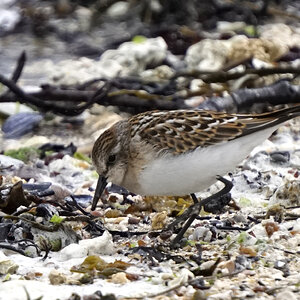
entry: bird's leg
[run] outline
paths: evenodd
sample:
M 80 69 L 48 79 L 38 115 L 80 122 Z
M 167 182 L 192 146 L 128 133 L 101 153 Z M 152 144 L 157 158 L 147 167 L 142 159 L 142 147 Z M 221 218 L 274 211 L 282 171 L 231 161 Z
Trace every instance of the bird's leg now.
M 199 202 L 195 194 L 193 193 L 189 195 L 191 196 L 191 197 L 194 202 L 194 204 L 198 203 Z
M 199 214 L 201 207 L 207 204 L 211 201 L 219 198 L 229 193 L 232 187 L 233 186 L 231 182 L 220 176 L 216 176 L 218 177 L 216 178 L 225 184 L 225 186 L 222 190 L 215 194 L 209 197 L 204 199 L 203 199 L 200 203 L 195 195 L 196 194 L 191 194 L 191 196 L 194 202 L 194 205 L 192 205 L 181 215 L 174 220 L 166 229 L 166 231 L 174 231 L 174 228 L 181 225 L 194 213 L 195 213 Z
M 176 220 L 169 225 L 168 229 L 172 228 L 172 229 L 179 223 L 186 221 L 186 222 L 183 227 L 171 243 L 171 247 L 175 247 L 182 238 L 184 234 L 195 219 L 196 219 L 200 212 L 202 207 L 210 202 L 210 201 L 215 200 L 229 193 L 233 186 L 232 182 L 220 176 L 216 176 L 218 180 L 225 184 L 225 185 L 222 190 L 213 195 L 210 196 L 204 199 L 199 202 L 198 201 L 195 195 L 196 194 L 191 194 L 192 199 L 193 197 L 194 204 L 183 214 L 179 217 L 181 219 L 178 221 Z
M 194 210 L 194 206 L 195 205 L 200 202 L 199 201 L 194 193 L 190 194 L 190 195 L 194 203 L 195 204 L 193 205 L 191 205 L 187 210 L 173 221 L 164 231 L 174 231 L 174 229 L 176 226 L 180 226 L 190 217 Z

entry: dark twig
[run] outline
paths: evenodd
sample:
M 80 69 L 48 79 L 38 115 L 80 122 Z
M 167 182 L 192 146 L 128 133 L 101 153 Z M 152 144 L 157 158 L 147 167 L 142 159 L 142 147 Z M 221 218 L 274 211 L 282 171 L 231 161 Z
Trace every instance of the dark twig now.
M 45 243 L 43 244 L 45 253 L 42 259 L 42 261 L 45 261 L 47 258 L 49 254 L 52 249 L 52 247 L 51 243 Z
M 196 71 L 198 70 L 178 72 L 174 76 L 174 78 L 180 77 L 180 76 L 196 78 L 201 78 L 204 82 L 208 83 L 221 82 L 225 82 L 243 77 L 243 76 L 253 74 L 251 75 L 265 76 L 277 74 L 300 74 L 300 69 L 292 67 L 275 67 L 277 68 L 255 69 L 246 69 L 245 71 L 241 72 L 230 73 L 223 71 Z
M 81 110 L 76 109 L 70 110 L 54 104 L 45 104 L 45 101 L 60 102 L 64 102 L 68 101 L 78 103 L 86 102 L 87 101 L 94 96 L 94 92 L 90 91 L 68 90 L 64 90 L 57 88 L 49 89 L 27 94 L 29 96 L 39 100 L 39 102 L 35 102 L 27 101 L 27 103 L 33 104 L 38 108 L 45 111 L 47 110 L 66 115 L 76 115 L 76 113 L 81 113 L 82 107 Z M 98 95 L 92 102 L 107 106 L 111 105 L 120 107 L 133 108 L 137 108 L 144 111 L 153 109 L 166 110 L 171 110 L 187 108 L 183 101 L 168 101 L 157 99 L 147 100 L 134 97 L 135 96 L 126 95 L 110 97 L 104 97 L 102 98 Z M 0 102 L 15 102 L 20 100 L 19 97 L 10 94 L 5 97 L 0 96 Z M 21 102 L 26 103 L 26 99 Z M 90 102 L 89 106 L 93 105 Z M 1 76 L 0 81 L 1 83 Z
M 278 82 L 266 87 L 251 89 L 240 89 L 231 93 L 228 97 L 213 97 L 201 103 L 197 108 L 201 109 L 231 112 L 240 112 L 244 110 L 249 111 L 249 108 L 256 104 L 268 104 L 275 105 L 293 103 L 300 103 L 300 87 L 296 85 L 293 85 L 289 82 L 285 80 L 282 80 Z
M 28 219 L 18 216 L 9 215 L 5 215 L 4 217 L 5 219 L 20 220 L 24 222 L 26 222 L 30 224 L 34 227 L 44 231 L 53 232 L 57 231 L 59 229 L 60 225 L 61 224 L 57 224 L 51 225 L 49 226 L 38 223 L 39 222 L 32 221 Z
M 23 51 L 18 59 L 16 67 L 12 75 L 11 80 L 13 83 L 17 83 L 17 82 L 21 75 L 24 67 L 25 65 L 26 59 L 26 55 L 25 51 Z M 10 91 L 12 91 L 9 89 L 0 96 L 3 97 L 5 99 L 10 95 Z
M 91 214 L 87 212 L 78 204 L 76 200 L 75 200 L 73 195 L 70 195 L 70 197 L 72 200 L 71 204 L 79 210 L 83 215 L 87 216 L 91 216 Z
M 89 96 L 92 96 L 84 100 L 88 102 L 83 105 L 79 105 L 74 108 L 70 108 L 46 103 L 37 97 L 30 94 L 27 94 L 20 88 L 11 80 L 6 78 L 0 74 L 0 82 L 9 88 L 16 96 L 20 97 L 19 101 L 23 103 L 28 103 L 33 105 L 39 108 L 43 111 L 52 111 L 56 113 L 70 116 L 74 116 L 79 114 L 96 102 L 97 98 L 92 97 L 94 93 Z M 106 85 L 102 86 L 102 90 L 106 92 Z M 8 100 L 5 96 L 4 101 Z
M 3 248 L 12 250 L 17 252 L 23 255 L 26 255 L 25 250 L 17 248 L 14 248 L 13 244 L 17 244 L 20 247 L 24 248 L 33 247 L 35 248 L 37 253 L 39 254 L 41 250 L 40 249 L 35 243 L 35 242 L 29 239 L 20 239 L 22 240 L 12 241 L 0 240 L 0 248 Z M 22 245 L 19 244 L 23 242 L 28 244 Z
M 0 248 L 5 249 L 11 250 L 18 253 L 23 255 L 26 256 L 26 255 L 25 251 L 17 248 L 13 246 L 8 244 L 4 244 L 0 243 Z
M 15 69 L 12 76 L 11 80 L 16 83 L 20 77 L 22 73 L 23 69 L 25 65 L 26 59 L 26 53 L 27 52 L 23 51 L 18 59 L 16 68 Z
M 233 232 L 233 230 L 238 231 L 246 231 L 250 229 L 250 227 L 242 227 L 226 226 L 216 226 L 216 229 L 221 230 L 230 230 L 228 231 L 232 230 Z
M 23 242 L 26 242 L 30 244 L 26 245 L 25 244 L 25 248 L 30 247 L 34 247 L 36 250 L 38 254 L 40 252 L 40 248 L 37 246 L 33 240 L 27 239 L 26 238 L 24 239 L 13 241 L 9 242 L 12 244 L 19 244 Z M 0 242 L 2 242 L 1 240 Z
M 20 102 L 27 103 L 34 105 L 38 107 L 41 106 L 40 103 L 40 99 L 25 93 L 22 89 L 17 86 L 14 81 L 6 78 L 0 74 L 0 82 L 4 85 L 8 87 L 13 93 L 20 97 Z M 51 106 L 44 103 L 44 107 L 42 108 L 48 109 L 52 108 L 52 104 Z
M 280 247 L 273 246 L 273 248 L 284 252 L 284 253 L 294 255 L 299 255 L 300 253 L 300 251 L 294 252 L 284 249 L 278 248 Z

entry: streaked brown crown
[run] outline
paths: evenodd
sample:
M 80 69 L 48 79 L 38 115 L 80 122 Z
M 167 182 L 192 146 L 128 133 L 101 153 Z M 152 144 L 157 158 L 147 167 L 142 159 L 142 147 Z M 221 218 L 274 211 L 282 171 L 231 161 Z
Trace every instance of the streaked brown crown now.
M 96 141 L 93 147 L 92 154 L 92 160 L 95 162 L 97 158 L 100 155 L 104 153 L 110 153 L 111 150 L 115 144 L 116 141 L 115 136 L 115 129 L 113 126 L 108 129 L 104 131 Z

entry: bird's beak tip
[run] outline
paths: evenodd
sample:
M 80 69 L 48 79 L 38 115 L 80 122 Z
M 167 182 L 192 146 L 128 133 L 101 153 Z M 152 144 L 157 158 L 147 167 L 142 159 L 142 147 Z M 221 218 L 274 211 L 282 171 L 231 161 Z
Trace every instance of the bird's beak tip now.
M 99 175 L 96 188 L 92 202 L 92 205 L 91 210 L 94 211 L 97 205 L 98 201 L 102 194 L 107 184 L 107 178 L 105 176 L 101 175 Z

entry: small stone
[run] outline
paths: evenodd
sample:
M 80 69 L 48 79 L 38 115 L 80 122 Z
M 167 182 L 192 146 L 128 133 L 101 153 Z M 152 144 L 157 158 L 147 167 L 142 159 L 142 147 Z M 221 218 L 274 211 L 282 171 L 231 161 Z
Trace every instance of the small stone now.
M 128 12 L 130 5 L 130 3 L 125 1 L 119 1 L 115 3 L 109 6 L 110 7 L 106 10 L 106 14 L 111 18 L 115 18 L 123 16 Z
M 289 291 L 281 291 L 283 292 L 279 292 L 276 296 L 276 300 L 281 300 L 286 299 L 293 300 L 297 300 L 297 297 L 293 292 Z
M 279 230 L 279 227 L 277 223 L 273 222 L 268 222 L 264 224 L 266 232 L 267 232 L 268 237 L 270 237 L 274 234 L 273 233 Z
M 50 281 L 50 283 L 54 285 L 58 285 L 61 284 L 66 283 L 67 279 L 66 281 L 66 276 L 62 273 L 57 270 L 53 270 L 49 273 L 48 277 Z
M 22 167 L 24 164 L 24 162 L 18 159 L 12 158 L 12 157 L 0 154 L 0 162 L 1 168 L 5 169 L 11 167 L 15 168 L 13 169 L 18 169 Z
M 113 243 L 111 234 L 106 231 L 105 231 L 102 236 L 91 239 L 88 239 L 79 241 L 79 245 L 85 247 L 88 251 L 88 255 L 107 254 L 107 255 L 115 253 L 114 243 Z
M 78 258 L 85 257 L 88 255 L 88 251 L 87 247 L 74 243 L 72 243 L 64 248 L 59 252 L 60 254 L 59 260 L 62 261 L 66 261 L 72 258 Z
M 4 123 L 2 127 L 2 130 L 4 134 L 4 138 L 9 139 L 14 139 L 19 138 L 27 133 L 32 132 L 33 128 L 37 126 L 43 118 L 41 114 L 33 112 L 23 112 L 25 113 L 20 113 L 10 116 Z
M 155 230 L 164 228 L 166 224 L 167 218 L 167 212 L 165 211 L 157 213 L 152 217 L 152 229 Z
M 205 227 L 197 227 L 194 231 L 190 239 L 198 241 L 201 240 L 208 242 L 210 242 L 212 238 L 212 233 L 209 228 Z
M 235 262 L 233 260 L 230 260 L 222 262 L 218 265 L 218 268 L 222 269 L 226 269 L 228 271 L 225 273 L 229 274 L 231 274 L 236 270 L 235 266 Z
M 129 217 L 128 220 L 128 224 L 132 224 L 136 225 L 139 224 L 140 220 L 139 218 Z
M 270 154 L 271 162 L 275 163 L 276 164 L 282 165 L 287 164 L 290 160 L 290 152 L 286 151 L 275 151 L 271 153 Z
M 17 270 L 19 266 L 12 261 L 13 260 L 5 259 L 1 259 L 0 262 L 0 275 L 12 274 L 16 273 Z
M 201 270 L 205 270 L 210 269 L 214 264 L 215 266 L 216 261 L 212 260 L 204 262 L 203 262 L 200 267 Z
M 111 277 L 111 282 L 115 283 L 116 284 L 124 284 L 130 282 L 127 278 L 125 272 L 118 272 L 120 273 L 113 274 Z
M 247 247 L 245 247 L 241 245 L 239 250 L 241 254 L 243 254 L 247 255 L 251 257 L 255 257 L 257 254 L 257 253 L 255 249 L 249 246 Z
M 207 295 L 205 291 L 201 290 L 197 290 L 194 294 L 192 298 L 192 300 L 205 300 L 207 299 Z
M 172 231 L 168 230 L 169 231 L 163 231 L 160 233 L 160 237 L 162 240 L 166 240 L 170 238 L 172 235 L 173 234 Z
M 108 218 L 116 218 L 121 216 L 121 211 L 116 209 L 111 209 L 105 212 L 105 217 Z

